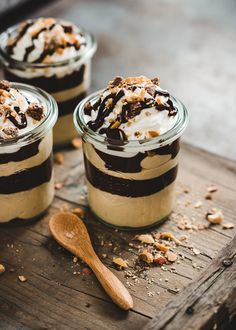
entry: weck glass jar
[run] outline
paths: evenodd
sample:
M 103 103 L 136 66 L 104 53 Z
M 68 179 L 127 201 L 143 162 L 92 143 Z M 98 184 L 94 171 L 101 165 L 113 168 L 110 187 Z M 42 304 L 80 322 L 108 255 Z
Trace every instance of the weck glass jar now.
M 171 96 L 171 99 L 174 105 L 178 110 L 176 122 L 172 128 L 167 132 L 159 136 L 145 140 L 121 141 L 116 140 L 105 137 L 89 128 L 84 119 L 84 111 L 85 105 L 89 103 L 94 104 L 98 99 L 101 92 L 96 92 L 82 101 L 77 107 L 74 113 L 74 123 L 77 130 L 83 140 L 83 148 L 86 180 L 88 192 L 88 199 L 89 205 L 94 214 L 104 223 L 113 226 L 123 229 L 138 229 L 150 227 L 166 219 L 173 209 L 175 198 L 175 186 L 178 168 L 179 141 L 188 121 L 188 112 L 184 105 L 178 100 Z
M 7 100 L 4 104 L 1 99 L 1 116 L 3 128 L 0 131 L 0 223 L 8 222 L 12 220 L 31 220 L 40 217 L 48 208 L 52 202 L 54 195 L 53 164 L 52 150 L 53 144 L 53 140 L 52 129 L 57 119 L 58 113 L 57 103 L 50 95 L 40 89 L 28 85 L 17 83 L 11 83 L 10 90 L 1 90 L 2 96 Z
M 57 19 L 49 18 L 38 18 L 40 19 L 29 20 L 9 28 L 0 35 L 0 60 L 3 66 L 4 76 L 7 80 L 24 83 L 39 87 L 51 94 L 58 103 L 58 119 L 53 131 L 54 137 L 54 145 L 59 147 L 69 143 L 76 135 L 76 131 L 73 124 L 73 111 L 78 102 L 86 96 L 91 83 L 91 60 L 97 48 L 96 42 L 93 36 L 88 32 L 81 28 L 77 28 L 74 24 Z M 9 42 L 10 38 L 18 40 L 14 46 L 9 47 Z M 77 34 L 81 41 L 81 46 L 79 49 L 71 47 L 78 44 Z M 48 44 L 44 39 L 48 38 Z M 55 42 L 55 48 L 51 47 Z

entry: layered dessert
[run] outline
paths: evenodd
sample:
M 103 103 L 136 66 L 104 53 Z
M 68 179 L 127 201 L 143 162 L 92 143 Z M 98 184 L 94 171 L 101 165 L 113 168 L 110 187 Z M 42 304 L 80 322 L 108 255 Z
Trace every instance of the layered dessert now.
M 0 51 L 6 79 L 29 84 L 42 88 L 52 95 L 58 103 L 59 109 L 59 116 L 58 121 L 54 128 L 54 143 L 58 145 L 63 144 L 69 141 L 75 136 L 76 132 L 74 128 L 72 116 L 73 111 L 78 102 L 86 96 L 90 83 L 90 72 L 91 58 L 96 49 L 96 44 L 92 36 L 85 31 L 66 21 L 52 18 L 39 18 L 32 20 L 28 20 L 19 25 L 9 29 L 0 36 Z
M 52 128 L 57 118 L 57 106 L 50 96 L 43 92 L 35 88 L 20 84 L 11 84 L 7 81 L 2 80 L 0 83 L 0 207 L 0 223 L 18 219 L 32 219 L 45 212 L 53 200 L 54 192 L 54 187 L 52 171 Z
M 91 209 L 98 217 L 108 224 L 124 228 L 141 228 L 150 226 L 166 218 L 172 212 L 175 197 L 174 190 L 178 167 L 179 137 L 186 124 L 186 119 L 181 118 L 184 114 L 182 105 L 166 91 L 159 87 L 159 79 L 150 79 L 142 76 L 125 78 L 117 77 L 109 83 L 108 87 L 92 96 L 80 104 L 75 113 L 75 124 L 83 138 L 83 144 L 85 168 L 88 191 L 88 198 Z

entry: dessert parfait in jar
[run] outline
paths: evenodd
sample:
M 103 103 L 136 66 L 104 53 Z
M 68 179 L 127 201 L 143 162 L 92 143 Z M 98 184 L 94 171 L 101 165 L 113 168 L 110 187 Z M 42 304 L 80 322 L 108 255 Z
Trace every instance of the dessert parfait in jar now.
M 0 56 L 4 71 L 5 78 L 11 81 L 20 82 L 40 87 L 52 95 L 58 103 L 59 111 L 59 115 L 58 120 L 54 128 L 54 142 L 56 146 L 61 146 L 71 141 L 75 137 L 76 133 L 73 123 L 73 111 L 77 103 L 85 97 L 90 86 L 90 73 L 91 59 L 95 52 L 96 48 L 96 42 L 91 34 L 69 22 L 60 19 L 48 18 L 29 19 L 16 26 L 11 27 L 0 35 Z
M 52 202 L 54 195 L 53 168 L 52 148 L 53 144 L 52 129 L 56 121 L 58 113 L 56 101 L 51 96 L 39 89 L 31 86 L 17 83 L 10 83 L 2 79 L 0 82 L 0 223 L 8 222 L 12 220 L 31 220 L 39 217 L 45 212 Z
M 74 123 L 83 140 L 83 147 L 86 179 L 87 183 L 89 205 L 96 216 L 106 224 L 125 229 L 139 229 L 152 226 L 166 219 L 173 209 L 175 200 L 175 186 L 178 168 L 179 140 L 187 124 L 188 118 L 188 113 L 185 107 L 181 102 L 159 86 L 159 78 L 151 79 L 142 76 L 140 77 L 117 77 L 108 84 L 107 88 L 91 95 L 80 103 L 77 107 L 74 114 Z

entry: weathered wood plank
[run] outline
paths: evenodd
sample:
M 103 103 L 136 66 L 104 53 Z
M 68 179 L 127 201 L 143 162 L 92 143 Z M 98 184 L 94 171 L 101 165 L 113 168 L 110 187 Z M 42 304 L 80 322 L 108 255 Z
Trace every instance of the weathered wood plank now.
M 233 319 L 236 315 L 236 236 L 227 247 L 226 247 L 201 276 L 198 280 L 187 287 L 179 297 L 167 305 L 165 309 L 160 312 L 157 317 L 153 318 L 144 329 L 149 330 L 159 330 L 163 329 L 167 330 L 190 329 L 211 329 L 215 328 L 220 329 L 224 329 Z
M 87 208 L 86 196 L 83 167 L 82 150 L 68 150 L 63 153 L 65 160 L 63 164 L 55 166 L 56 182 L 63 182 L 63 188 L 55 192 L 57 196 L 47 215 L 39 222 L 20 225 L 11 225 L 1 226 L 0 233 L 1 262 L 6 266 L 6 272 L 0 278 L 1 301 L 0 308 L 0 327 L 12 329 L 25 329 L 32 327 L 73 328 L 77 326 L 94 329 L 107 328 L 116 329 L 123 327 L 129 329 L 140 328 L 151 318 L 156 316 L 158 310 L 162 310 L 171 301 L 204 271 L 216 255 L 230 240 L 236 230 L 223 230 L 219 225 L 205 231 L 183 231 L 178 229 L 175 217 L 160 226 L 152 231 L 171 231 L 177 238 L 184 234 L 189 237 L 189 242 L 200 251 L 201 255 L 194 255 L 190 249 L 183 247 L 177 247 L 176 252 L 181 257 L 179 265 L 175 263 L 175 270 L 171 270 L 171 265 L 167 265 L 165 272 L 159 267 L 150 268 L 147 280 L 138 274 L 138 284 L 128 287 L 133 296 L 135 305 L 134 310 L 127 315 L 114 306 L 99 285 L 93 274 L 88 276 L 74 273 L 81 272 L 85 266 L 81 262 L 73 263 L 71 255 L 63 249 L 52 239 L 48 229 L 48 219 L 54 213 L 63 208 L 70 209 L 83 204 L 87 211 L 85 221 L 92 239 L 97 255 L 108 254 L 104 261 L 126 286 L 130 280 L 126 278 L 124 272 L 116 270 L 112 263 L 112 258 L 119 255 L 128 260 L 131 268 L 137 258 L 137 250 L 128 246 L 135 233 L 116 231 L 99 223 Z M 178 183 L 178 201 L 173 213 L 186 216 L 194 223 L 206 223 L 205 216 L 208 209 L 214 207 L 222 208 L 227 221 L 236 223 L 235 186 L 236 180 L 233 162 L 219 158 L 184 144 L 182 148 L 182 153 Z M 218 185 L 219 191 L 213 195 L 213 201 L 205 200 L 206 186 L 212 183 Z M 28 281 L 21 284 L 16 277 L 21 274 L 27 277 Z M 194 204 L 201 199 L 203 206 L 198 209 L 194 208 Z M 72 308 L 67 326 L 64 319 Z M 188 194 L 182 193 L 185 187 L 191 188 Z M 198 268 L 194 268 L 192 264 L 197 264 Z M 10 268 L 14 268 L 15 272 L 10 272 Z M 153 292 L 153 296 L 149 296 L 149 292 Z M 106 243 L 101 246 L 101 240 Z M 98 320 L 94 325 L 94 318 Z M 88 309 L 87 304 L 92 304 Z

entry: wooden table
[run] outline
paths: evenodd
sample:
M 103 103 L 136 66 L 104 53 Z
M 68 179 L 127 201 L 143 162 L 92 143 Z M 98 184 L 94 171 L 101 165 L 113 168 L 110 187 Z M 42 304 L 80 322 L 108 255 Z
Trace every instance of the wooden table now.
M 130 278 L 125 277 L 125 272 L 116 270 L 112 262 L 113 257 L 121 255 L 132 266 L 137 258 L 137 249 L 130 247 L 134 234 L 110 229 L 99 223 L 87 209 L 85 220 L 95 248 L 100 257 L 107 255 L 103 260 L 129 289 L 134 299 L 134 309 L 127 313 L 122 311 L 112 303 L 101 288 L 93 274 L 87 274 L 86 266 L 79 261 L 73 262 L 73 256 L 68 253 L 53 240 L 48 230 L 48 221 L 51 215 L 62 209 L 72 209 L 79 206 L 87 208 L 85 196 L 83 162 L 81 149 L 64 151 L 64 163 L 55 165 L 56 182 L 63 184 L 62 188 L 56 191 L 56 196 L 48 215 L 38 222 L 15 226 L 4 225 L 0 229 L 0 241 L 1 261 L 6 267 L 6 271 L 0 278 L 0 329 L 142 329 L 145 325 L 147 329 L 212 329 L 215 324 L 221 329 L 235 316 L 236 280 L 236 243 L 232 239 L 236 229 L 224 230 L 220 224 L 205 230 L 196 230 L 195 225 L 201 223 L 206 224 L 205 214 L 210 208 L 215 207 L 222 209 L 225 217 L 225 222 L 232 222 L 236 224 L 236 176 L 235 163 L 184 144 L 182 148 L 178 181 L 178 199 L 173 218 L 151 232 L 170 231 L 178 238 L 183 235 L 188 235 L 190 244 L 201 253 L 195 253 L 190 249 L 180 246 L 176 250 L 180 261 L 172 265 L 167 265 L 165 270 L 159 267 L 151 267 L 146 280 L 141 273 L 137 275 L 139 282 L 133 285 L 134 281 Z M 195 229 L 181 230 L 177 228 L 176 216 L 187 216 Z M 216 184 L 219 190 L 214 193 L 212 200 L 205 200 L 206 189 L 209 184 Z M 18 280 L 20 274 L 27 278 L 26 283 Z M 203 205 L 198 208 L 194 207 L 199 200 Z M 226 259 L 225 265 L 221 262 Z M 225 248 L 229 242 L 229 247 Z
M 225 230 L 219 225 L 203 231 L 190 230 L 180 231 L 174 217 L 154 231 L 170 230 L 178 236 L 187 235 L 190 241 L 201 253 L 196 255 L 189 249 L 178 246 L 179 264 L 169 265 L 165 271 L 158 267 L 152 267 L 146 280 L 138 276 L 139 283 L 133 286 L 133 280 L 125 277 L 125 273 L 114 268 L 112 258 L 120 254 L 132 265 L 137 258 L 137 249 L 128 246 L 135 233 L 125 233 L 109 229 L 98 223 L 88 211 L 85 220 L 93 240 L 95 248 L 99 255 L 108 254 L 103 260 L 130 290 L 135 302 L 134 309 L 128 313 L 120 311 L 103 292 L 93 275 L 83 275 L 84 266 L 81 262 L 74 263 L 71 255 L 58 246 L 49 233 L 47 224 L 50 215 L 61 209 L 69 209 L 85 205 L 83 164 L 80 150 L 69 150 L 64 153 L 65 161 L 63 165 L 56 165 L 56 182 L 63 183 L 63 187 L 56 191 L 56 197 L 48 215 L 36 223 L 16 226 L 5 226 L 0 228 L 0 262 L 6 266 L 6 272 L 0 276 L 0 329 L 140 329 L 145 326 L 149 329 L 212 329 L 216 322 L 222 330 L 235 313 L 235 242 L 230 243 L 236 230 Z M 60 0 L 48 2 L 46 6 L 31 12 L 26 11 L 14 17 L 14 22 L 5 20 L 10 25 L 25 18 L 39 16 L 53 16 L 65 18 L 85 27 L 94 34 L 99 44 L 93 63 L 92 90 L 101 89 L 111 77 L 118 74 L 129 75 L 144 74 L 149 76 L 160 75 L 163 86 L 182 99 L 190 111 L 191 120 L 189 128 L 184 137 L 185 141 L 236 160 L 234 111 L 235 105 L 235 42 L 235 0 L 214 0 L 214 7 L 211 0 L 200 1 L 188 0 L 175 1 L 139 0 L 126 1 L 90 0 Z M 192 222 L 204 224 L 207 210 L 215 206 L 223 210 L 226 222 L 236 223 L 236 163 L 184 144 L 178 180 L 178 202 L 173 213 L 188 217 Z M 206 186 L 216 184 L 219 189 L 213 196 L 213 200 L 205 200 Z M 24 283 L 19 281 L 18 275 L 24 275 L 28 280 Z M 200 200 L 204 204 L 199 209 L 193 206 Z M 222 109 L 227 110 L 222 126 Z M 225 262 L 226 268 L 221 262 L 229 257 L 232 262 Z M 188 194 L 184 193 L 186 187 L 190 189 Z

